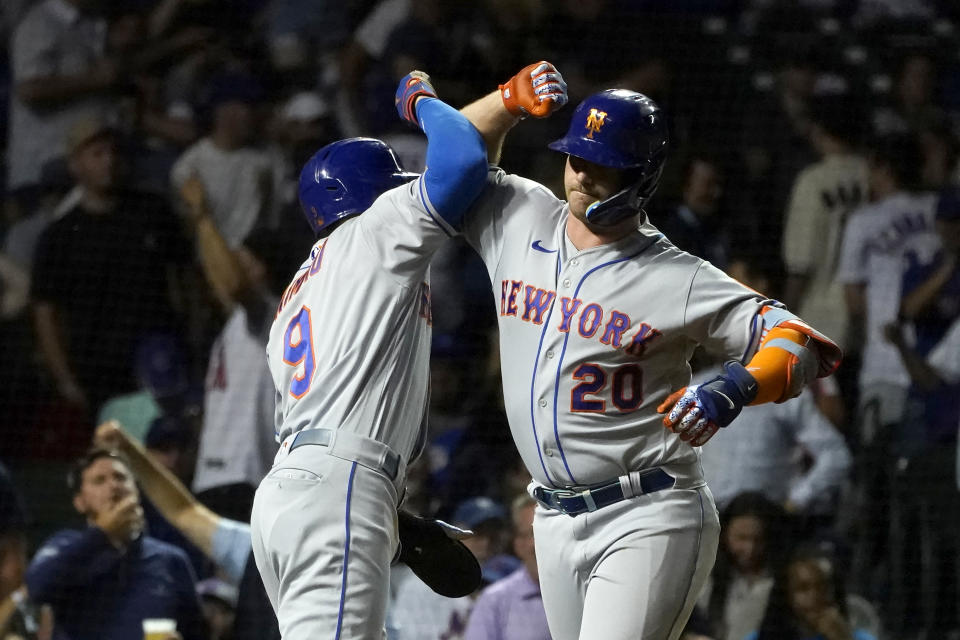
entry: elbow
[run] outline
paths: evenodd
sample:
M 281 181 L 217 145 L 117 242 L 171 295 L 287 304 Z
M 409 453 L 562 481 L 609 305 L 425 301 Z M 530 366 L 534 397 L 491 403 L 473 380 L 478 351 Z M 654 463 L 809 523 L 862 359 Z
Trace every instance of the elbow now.
M 470 123 L 463 121 L 457 129 L 457 137 L 451 137 L 448 144 L 444 144 L 439 157 L 431 157 L 428 151 L 428 169 L 424 175 L 426 191 L 434 208 L 447 223 L 457 229 L 463 216 L 483 190 L 488 170 L 486 148 L 479 133 Z

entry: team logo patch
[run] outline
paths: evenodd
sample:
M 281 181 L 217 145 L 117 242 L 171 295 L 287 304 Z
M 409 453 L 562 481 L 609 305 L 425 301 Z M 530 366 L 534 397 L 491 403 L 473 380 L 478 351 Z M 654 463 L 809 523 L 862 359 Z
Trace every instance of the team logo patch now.
M 592 139 L 594 133 L 598 133 L 604 125 L 607 113 L 599 110 L 595 108 L 591 108 L 590 113 L 588 114 L 585 127 L 588 131 L 588 133 L 586 137 Z

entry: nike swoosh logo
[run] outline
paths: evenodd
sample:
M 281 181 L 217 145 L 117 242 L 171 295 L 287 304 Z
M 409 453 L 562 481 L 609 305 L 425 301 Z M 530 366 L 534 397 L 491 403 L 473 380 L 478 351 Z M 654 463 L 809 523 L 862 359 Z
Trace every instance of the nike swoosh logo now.
M 531 247 L 535 250 L 545 253 L 553 253 L 557 251 L 556 249 L 550 250 L 543 247 L 540 240 L 537 240 L 532 243 Z
M 727 402 L 729 406 L 730 410 L 735 408 L 735 406 L 732 400 L 727 396 L 723 393 L 719 391 L 716 391 L 717 395 L 719 395 L 724 398 Z

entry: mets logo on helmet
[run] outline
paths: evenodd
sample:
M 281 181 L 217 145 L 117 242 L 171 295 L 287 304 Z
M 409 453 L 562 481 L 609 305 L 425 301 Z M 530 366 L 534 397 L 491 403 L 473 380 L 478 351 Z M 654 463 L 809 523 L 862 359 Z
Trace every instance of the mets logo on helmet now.
M 586 137 L 592 139 L 595 132 L 599 132 L 605 123 L 606 112 L 599 110 L 595 108 L 591 108 L 590 112 L 587 118 L 585 128 L 588 129 L 588 133 Z

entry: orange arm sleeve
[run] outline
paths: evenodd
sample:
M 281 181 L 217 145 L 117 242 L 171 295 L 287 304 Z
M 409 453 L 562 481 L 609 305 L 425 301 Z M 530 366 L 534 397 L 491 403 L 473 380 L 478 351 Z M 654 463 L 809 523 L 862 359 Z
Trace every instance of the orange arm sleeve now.
M 757 395 L 750 405 L 755 405 L 771 402 L 781 402 L 797 395 L 792 390 L 802 388 L 802 382 L 795 380 L 797 356 L 782 348 L 767 346 L 770 341 L 776 339 L 785 339 L 802 347 L 807 345 L 810 338 L 796 330 L 779 327 L 775 327 L 769 331 L 755 355 L 745 367 L 756 380 L 758 385 Z

